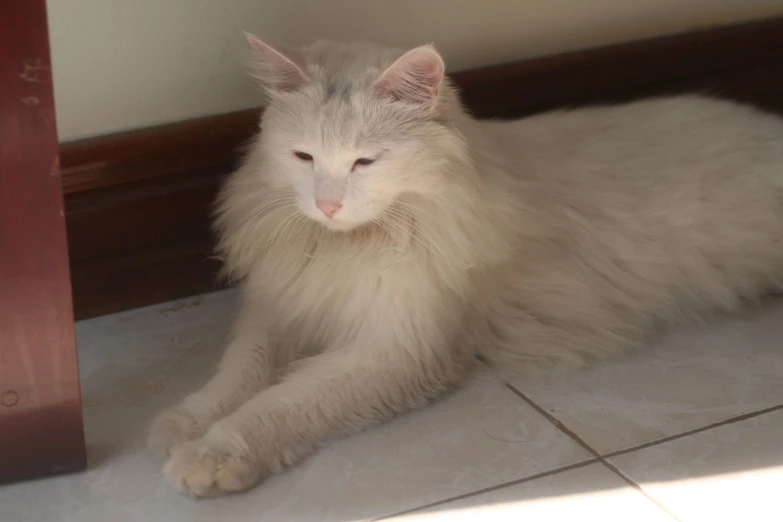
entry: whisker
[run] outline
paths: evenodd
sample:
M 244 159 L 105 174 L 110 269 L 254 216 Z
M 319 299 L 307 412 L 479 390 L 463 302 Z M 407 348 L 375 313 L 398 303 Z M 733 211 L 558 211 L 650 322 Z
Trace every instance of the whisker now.
M 452 270 L 457 271 L 457 269 L 445 255 L 436 251 L 419 238 L 416 234 L 408 233 L 408 236 L 415 240 L 423 247 L 436 257 L 440 257 Z M 394 226 L 403 231 L 405 230 L 400 224 L 393 219 L 387 219 L 387 223 Z M 385 217 L 399 219 L 393 215 L 384 213 Z
M 431 219 L 435 222 L 439 220 L 428 212 L 421 208 L 407 202 L 403 201 L 395 201 L 395 205 L 405 206 L 411 209 L 421 213 L 425 215 Z
M 438 219 L 428 212 L 421 208 L 403 201 L 397 201 L 395 204 L 407 207 L 428 216 L 434 223 L 438 223 Z M 417 226 L 422 233 L 430 233 L 435 234 L 430 225 L 424 221 L 414 218 L 414 225 Z M 443 252 L 441 245 L 430 237 L 431 244 Z M 461 268 L 465 269 L 469 269 L 473 267 L 473 264 L 466 264 Z M 403 209 L 393 209 L 401 213 Z
M 286 204 L 272 210 L 267 213 L 263 216 L 256 222 L 252 232 L 254 235 L 258 230 L 267 220 L 271 219 L 273 215 L 282 210 L 289 209 L 296 206 L 292 204 Z
M 273 232 L 268 242 L 266 251 L 271 250 L 274 244 L 276 237 L 278 233 L 285 225 L 289 220 L 297 215 L 297 211 L 295 210 L 290 214 L 283 219 L 276 227 Z
M 387 208 L 386 210 L 393 214 L 409 219 L 410 224 L 414 229 L 417 232 L 423 235 L 425 239 L 429 242 L 431 246 L 437 249 L 443 259 L 448 261 L 448 257 L 438 243 L 426 229 L 426 225 L 420 221 L 416 220 L 413 216 L 408 215 L 397 209 Z M 415 233 L 411 235 L 415 238 Z
M 247 227 L 258 223 L 257 220 L 266 213 L 271 214 L 275 211 L 271 209 L 278 207 L 283 208 L 295 202 L 295 198 L 292 196 L 289 197 L 281 198 L 276 199 L 259 209 L 255 210 L 245 222 L 238 232 L 239 235 L 244 234 Z M 254 233 L 257 229 L 257 225 L 253 230 Z
M 294 217 L 289 217 L 286 221 L 280 232 L 280 234 L 277 239 L 279 244 L 284 244 L 284 238 L 289 237 L 290 232 L 294 224 L 298 221 L 301 214 L 296 214 L 292 216 Z M 269 248 L 275 248 L 273 246 Z
M 294 233 L 301 224 L 303 219 L 307 219 L 305 215 L 300 212 L 296 219 L 294 219 L 289 229 L 288 234 L 283 242 L 287 242 L 293 235 Z

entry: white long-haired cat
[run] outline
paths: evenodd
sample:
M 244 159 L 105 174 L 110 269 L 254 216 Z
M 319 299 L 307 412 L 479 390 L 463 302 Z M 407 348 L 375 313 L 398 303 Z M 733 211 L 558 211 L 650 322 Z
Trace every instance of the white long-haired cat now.
M 783 287 L 783 120 L 744 106 L 698 97 L 679 97 L 549 114 L 508 122 L 478 122 L 463 111 L 436 49 L 426 45 L 406 52 L 360 44 L 317 43 L 301 51 L 282 50 L 249 35 L 259 61 L 258 76 L 271 99 L 243 166 L 229 179 L 220 198 L 217 219 L 219 246 L 231 274 L 243 282 L 243 305 L 232 339 L 214 378 L 155 421 L 149 444 L 168 458 L 163 472 L 180 490 L 196 497 L 244 490 L 301 459 L 326 442 L 422 406 L 461 384 L 479 356 L 537 367 L 568 368 L 642 344 L 662 327 L 738 309 L 742 303 Z

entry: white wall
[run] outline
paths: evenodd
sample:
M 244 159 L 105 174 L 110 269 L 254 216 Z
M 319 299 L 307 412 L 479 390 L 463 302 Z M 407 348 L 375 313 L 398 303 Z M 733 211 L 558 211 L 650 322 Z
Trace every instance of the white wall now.
M 314 39 L 371 40 L 405 47 L 433 41 L 442 51 L 451 71 L 627 40 L 677 32 L 710 25 L 783 14 L 783 0 L 48 0 L 55 94 L 59 132 L 62 141 L 260 105 L 260 93 L 244 75 L 238 60 L 245 46 L 240 30 L 245 29 L 272 40 L 292 45 L 304 44 Z

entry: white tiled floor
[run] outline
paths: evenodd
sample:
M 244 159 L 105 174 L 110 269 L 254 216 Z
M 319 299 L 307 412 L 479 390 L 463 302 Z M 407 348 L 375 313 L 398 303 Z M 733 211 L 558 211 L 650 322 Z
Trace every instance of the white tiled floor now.
M 260 521 L 355 522 L 386 517 L 401 521 L 524 520 L 680 521 L 684 522 L 752 520 L 756 522 L 783 520 L 778 494 L 783 484 L 783 301 L 774 302 L 757 314 L 671 335 L 647 352 L 573 374 L 532 381 L 523 378 L 507 386 L 487 371 L 477 375 L 462 391 L 428 409 L 401 417 L 385 426 L 334 444 L 290 472 L 273 478 L 245 495 L 198 501 L 180 496 L 159 475 L 160 464 L 144 448 L 144 432 L 153 414 L 205 380 L 219 356 L 235 307 L 235 293 L 225 292 L 83 322 L 77 325 L 90 467 L 88 472 L 0 487 L 0 522 Z

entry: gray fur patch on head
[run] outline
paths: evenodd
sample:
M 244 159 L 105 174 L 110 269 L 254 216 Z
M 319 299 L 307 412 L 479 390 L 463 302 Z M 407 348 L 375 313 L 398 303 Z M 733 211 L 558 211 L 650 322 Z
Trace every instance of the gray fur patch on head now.
M 328 81 L 324 87 L 324 102 L 328 102 L 336 97 L 340 97 L 342 101 L 346 102 L 350 101 L 351 96 L 355 89 L 355 85 L 351 82 L 347 80 L 344 84 L 337 81 Z

